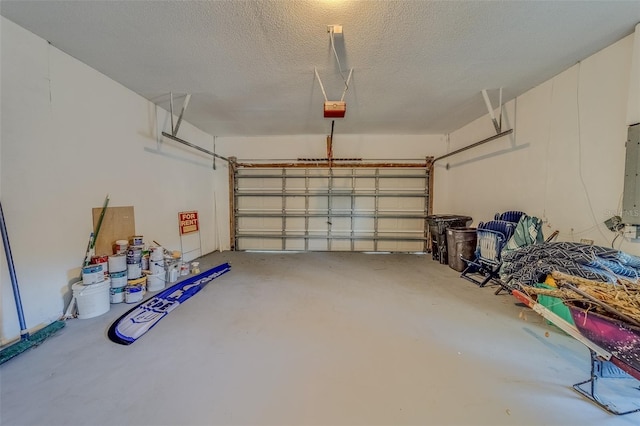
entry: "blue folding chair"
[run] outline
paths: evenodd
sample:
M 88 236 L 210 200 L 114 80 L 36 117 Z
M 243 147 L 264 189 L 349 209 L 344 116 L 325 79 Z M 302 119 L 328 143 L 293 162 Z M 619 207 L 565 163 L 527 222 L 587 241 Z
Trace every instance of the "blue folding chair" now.
M 516 224 L 520 221 L 521 217 L 526 215 L 526 213 L 519 211 L 507 211 L 503 213 L 496 213 L 494 217 L 494 220 L 500 220 L 510 222 L 512 222 Z
M 467 266 L 460 276 L 482 287 L 483 287 L 492 280 L 503 286 L 498 274 L 502 263 L 501 256 L 502 250 L 512 235 L 517 223 L 501 220 L 493 220 L 486 222 L 481 222 L 477 228 L 477 244 L 475 254 L 475 259 L 462 259 L 466 262 Z M 482 276 L 482 280 L 477 279 L 469 274 L 476 274 Z

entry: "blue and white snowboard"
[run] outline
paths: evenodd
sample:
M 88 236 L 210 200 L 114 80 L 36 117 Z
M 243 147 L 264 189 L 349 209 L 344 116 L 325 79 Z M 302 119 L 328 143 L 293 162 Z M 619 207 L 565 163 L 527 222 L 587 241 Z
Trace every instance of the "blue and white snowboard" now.
M 173 285 L 147 300 L 140 303 L 124 314 L 111 325 L 108 331 L 108 336 L 113 342 L 125 345 L 131 344 L 154 326 L 169 313 L 201 290 L 208 283 L 219 276 L 231 270 L 229 263 L 225 263 Z

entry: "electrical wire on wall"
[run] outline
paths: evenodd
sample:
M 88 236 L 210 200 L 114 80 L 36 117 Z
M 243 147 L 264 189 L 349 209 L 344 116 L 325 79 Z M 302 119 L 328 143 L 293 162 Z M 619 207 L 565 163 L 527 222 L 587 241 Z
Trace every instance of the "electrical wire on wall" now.
M 553 103 L 555 87 L 555 77 L 551 79 L 551 85 L 549 101 L 549 110 L 548 128 L 547 143 L 545 149 L 545 157 L 547 161 L 545 161 L 545 167 L 546 167 L 544 175 L 545 177 L 544 185 L 543 212 L 543 217 L 546 222 L 547 217 L 546 213 L 547 203 L 548 188 L 549 162 L 549 148 L 551 144 L 553 123 Z
M 595 226 L 606 241 L 609 238 L 604 234 L 596 217 L 589 192 L 586 185 L 583 174 L 582 161 L 582 149 L 581 126 L 580 96 L 581 80 L 581 67 L 582 61 L 579 61 L 577 65 L 577 77 L 576 96 L 577 118 L 577 131 L 578 153 L 578 168 L 580 180 L 589 206 L 590 212 L 594 222 Z M 616 236 L 612 242 L 612 244 L 618 236 Z

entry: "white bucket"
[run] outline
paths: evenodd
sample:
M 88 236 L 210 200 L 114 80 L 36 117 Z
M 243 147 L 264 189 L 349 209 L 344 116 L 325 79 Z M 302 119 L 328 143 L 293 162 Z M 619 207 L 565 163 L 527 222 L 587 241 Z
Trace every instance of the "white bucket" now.
M 126 259 L 126 255 L 122 254 L 115 254 L 117 255 L 112 255 L 108 257 L 108 262 L 109 272 L 113 273 L 118 272 L 126 271 L 127 267 Z
M 72 285 L 73 295 L 76 299 L 79 319 L 86 319 L 95 317 L 103 314 L 109 311 L 110 307 L 110 284 L 108 279 L 100 283 L 89 285 L 84 285 L 77 283 Z
M 165 279 L 164 281 L 165 275 L 163 270 L 161 273 L 153 275 L 147 275 L 147 291 L 157 291 L 161 290 L 165 288 Z
M 165 270 L 164 265 L 164 261 L 162 260 L 150 260 L 149 269 L 152 275 L 155 275 L 160 273 L 164 273 Z
M 159 261 L 163 260 L 164 256 L 163 248 L 159 246 L 155 246 L 150 248 L 150 260 L 153 261 Z

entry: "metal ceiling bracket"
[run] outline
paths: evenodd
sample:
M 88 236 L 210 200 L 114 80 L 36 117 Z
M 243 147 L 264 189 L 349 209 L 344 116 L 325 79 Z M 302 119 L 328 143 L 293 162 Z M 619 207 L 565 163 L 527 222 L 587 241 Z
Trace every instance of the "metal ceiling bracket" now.
M 213 164 L 213 170 L 216 170 L 216 158 L 215 154 L 216 148 L 216 136 L 213 136 L 213 153 L 214 155 L 212 156 Z
M 502 88 L 500 88 L 500 122 L 496 119 L 493 108 L 486 89 L 482 89 L 482 94 L 487 108 L 497 134 L 501 133 L 502 109 Z
M 184 113 L 190 101 L 191 95 L 192 94 L 187 94 L 184 99 L 182 108 L 176 124 L 174 129 L 173 130 L 173 135 L 176 136 L 177 134 L 183 118 Z
M 181 124 L 183 117 L 185 111 L 188 106 L 189 102 L 190 102 L 191 94 L 186 94 L 181 111 L 175 126 L 174 125 L 174 121 L 173 116 L 174 118 L 173 103 L 173 94 L 174 93 L 170 92 L 170 105 L 171 127 L 171 135 L 176 137 Z

